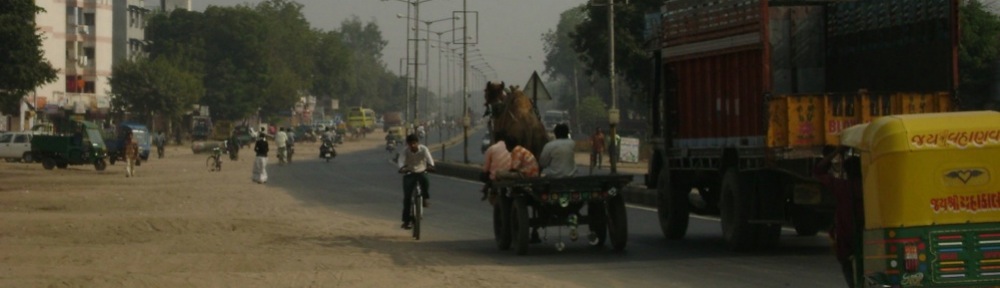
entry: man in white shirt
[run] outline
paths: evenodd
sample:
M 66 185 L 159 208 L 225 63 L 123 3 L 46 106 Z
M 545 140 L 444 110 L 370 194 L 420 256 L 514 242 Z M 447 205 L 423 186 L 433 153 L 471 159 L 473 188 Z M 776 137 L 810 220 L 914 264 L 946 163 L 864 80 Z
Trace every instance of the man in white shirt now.
M 279 130 L 276 134 L 274 140 L 278 150 L 277 155 L 279 159 L 279 164 L 284 164 L 285 160 L 284 159 L 287 147 L 288 137 L 287 133 L 285 132 L 285 128 L 279 128 Z
M 404 175 L 403 181 L 404 195 L 402 218 L 403 223 L 401 228 L 406 229 L 411 229 L 412 215 L 411 215 L 412 194 L 416 186 L 419 185 L 422 191 L 423 205 L 425 208 L 429 206 L 429 181 L 426 172 L 434 169 L 434 160 L 428 148 L 424 145 L 419 144 L 419 137 L 412 134 L 406 137 L 407 148 L 401 154 L 402 159 L 398 160 L 399 173 L 409 173 Z
M 541 176 L 549 178 L 561 178 L 574 176 L 577 168 L 574 156 L 575 142 L 569 138 L 569 127 L 564 124 L 559 124 L 554 127 L 554 132 L 556 139 L 547 143 L 543 148 L 538 159 L 542 170 Z

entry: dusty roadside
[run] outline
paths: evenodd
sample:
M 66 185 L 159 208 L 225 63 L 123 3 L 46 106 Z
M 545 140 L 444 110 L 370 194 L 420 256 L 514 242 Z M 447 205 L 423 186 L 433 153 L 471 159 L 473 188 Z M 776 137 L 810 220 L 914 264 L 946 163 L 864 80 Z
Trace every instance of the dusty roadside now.
M 304 205 L 281 189 L 252 183 L 250 179 L 252 153 L 244 148 L 241 161 L 224 161 L 222 172 L 209 172 L 205 167 L 206 154 L 192 154 L 189 147 L 170 146 L 165 159 L 153 159 L 138 167 L 135 178 L 126 178 L 121 162 L 99 173 L 90 166 L 72 166 L 68 169 L 44 170 L 40 164 L 0 163 L 0 287 L 385 287 L 406 285 L 412 287 L 448 287 L 569 286 L 498 265 L 441 266 L 423 265 L 410 247 L 417 244 L 396 228 L 396 223 L 354 216 L 322 207 Z M 377 147 L 382 144 L 383 135 L 376 133 L 361 141 L 349 142 L 337 149 L 340 154 Z M 313 154 L 316 144 L 300 144 L 297 149 L 301 155 Z M 436 261 L 447 261 L 447 255 L 435 255 Z M 270 163 L 276 162 L 272 152 Z

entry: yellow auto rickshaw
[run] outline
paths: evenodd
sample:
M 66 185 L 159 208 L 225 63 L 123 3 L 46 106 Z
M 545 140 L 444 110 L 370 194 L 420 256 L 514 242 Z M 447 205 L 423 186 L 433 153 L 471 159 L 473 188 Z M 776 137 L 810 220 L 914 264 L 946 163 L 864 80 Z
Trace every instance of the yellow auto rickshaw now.
M 847 128 L 841 135 L 841 145 L 852 147 L 861 157 L 863 217 L 858 217 L 855 248 L 852 259 L 854 287 L 896 287 L 919 286 L 950 287 L 1000 287 L 1000 112 L 964 112 L 885 116 L 870 123 Z

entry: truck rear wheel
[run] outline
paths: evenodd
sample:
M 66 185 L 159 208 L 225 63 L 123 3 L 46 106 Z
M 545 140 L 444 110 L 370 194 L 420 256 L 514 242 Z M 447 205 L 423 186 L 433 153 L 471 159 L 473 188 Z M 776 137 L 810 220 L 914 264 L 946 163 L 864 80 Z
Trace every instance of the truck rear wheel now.
M 733 168 L 728 168 L 723 175 L 720 201 L 721 225 L 723 234 L 729 248 L 735 251 L 745 251 L 752 250 L 756 245 L 758 227 L 748 222 L 752 215 L 752 195 L 748 189 L 753 189 L 752 180 L 747 177 L 741 177 L 738 171 Z
M 96 160 L 94 164 L 97 171 L 103 171 L 106 169 L 107 165 L 107 164 L 104 160 L 100 159 L 101 160 Z
M 51 170 L 55 168 L 56 164 L 55 160 L 49 157 L 45 157 L 42 161 L 43 168 L 47 170 Z
M 690 207 L 687 201 L 687 196 L 682 189 L 676 188 L 686 186 L 684 185 L 678 185 L 671 179 L 670 172 L 664 169 L 661 172 L 657 181 L 657 210 L 658 218 L 662 233 L 668 239 L 680 239 L 684 237 L 688 228 Z

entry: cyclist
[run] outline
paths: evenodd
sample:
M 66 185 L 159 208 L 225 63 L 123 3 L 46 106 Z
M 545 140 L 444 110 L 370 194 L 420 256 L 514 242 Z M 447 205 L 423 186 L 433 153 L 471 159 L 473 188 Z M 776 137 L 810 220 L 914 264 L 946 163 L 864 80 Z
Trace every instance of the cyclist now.
M 426 146 L 419 144 L 419 138 L 416 134 L 411 134 L 406 137 L 407 148 L 400 155 L 402 159 L 398 160 L 399 173 L 406 173 L 403 178 L 403 185 L 404 193 L 402 217 L 403 224 L 400 227 L 404 229 L 411 229 L 412 216 L 411 211 L 413 189 L 418 185 L 423 193 L 423 205 L 425 208 L 429 206 L 429 184 L 426 172 L 434 169 L 434 159 Z

